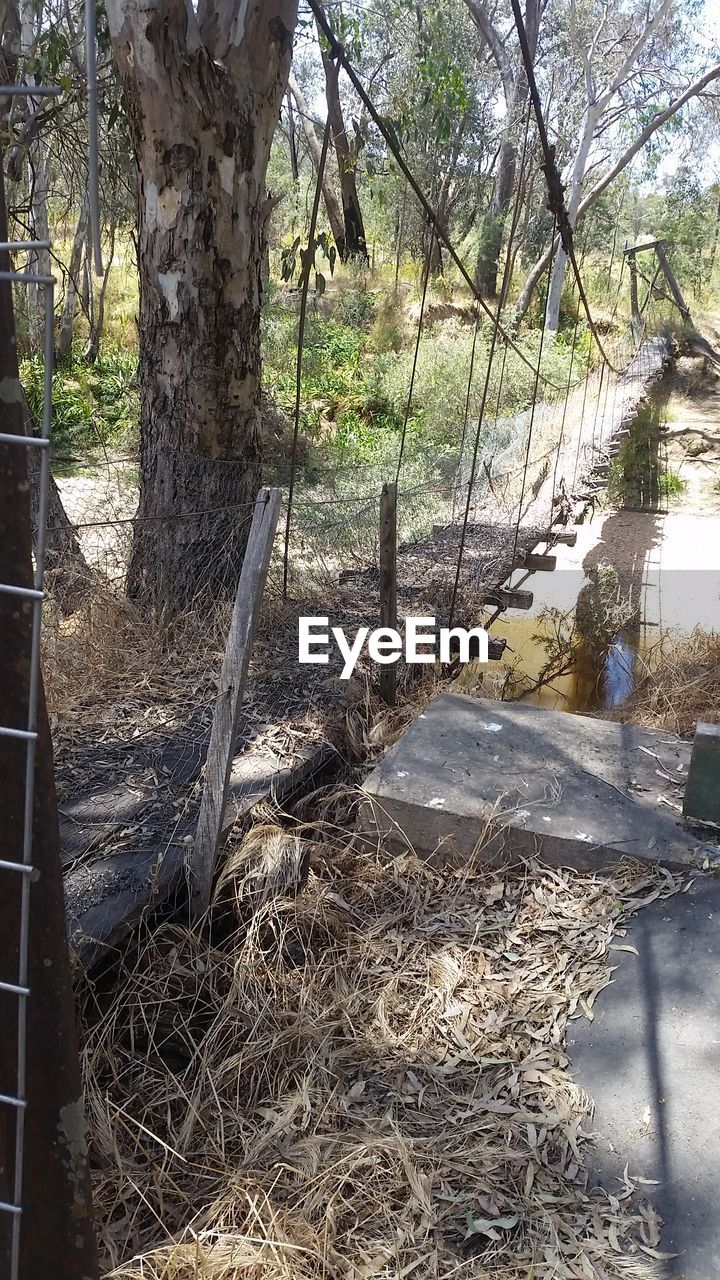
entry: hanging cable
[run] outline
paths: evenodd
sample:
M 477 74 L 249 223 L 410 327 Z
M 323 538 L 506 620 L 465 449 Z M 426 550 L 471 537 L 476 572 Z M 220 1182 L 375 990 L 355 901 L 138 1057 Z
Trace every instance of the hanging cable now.
M 485 418 L 485 412 L 498 336 L 505 333 L 499 320 L 507 300 L 512 270 L 513 241 L 519 217 L 521 186 L 518 182 L 503 271 L 503 275 L 496 313 L 493 317 L 493 323 L 490 346 L 488 352 L 486 373 L 480 405 L 462 526 L 449 612 L 449 626 L 452 626 L 461 572 L 478 458 L 481 431 Z M 475 348 L 473 343 L 473 357 L 471 362 L 466 401 L 466 423 L 469 410 Z M 526 118 L 521 167 L 525 163 L 529 126 L 529 106 L 526 113 Z M 502 371 L 504 375 L 507 349 L 506 341 Z M 539 366 L 536 372 L 535 387 L 536 391 Z
M 440 242 L 444 245 L 480 307 L 484 310 L 489 319 L 495 323 L 495 315 L 483 298 L 477 285 L 451 242 L 448 231 L 434 211 L 406 162 L 393 131 L 379 114 L 353 67 L 342 44 L 329 24 L 324 10 L 317 0 L 307 0 L 319 27 L 329 44 L 331 56 L 336 58 L 344 70 L 371 118 L 383 137 L 397 164 L 407 181 Z M 501 327 L 500 331 L 503 338 L 511 347 L 525 365 L 535 373 L 535 368 L 531 361 L 517 345 L 507 331 Z M 562 387 L 543 376 L 543 382 L 562 392 Z
M 543 355 L 546 330 L 546 323 L 550 294 L 550 284 L 554 260 L 554 254 L 552 254 L 548 266 L 548 280 L 544 311 L 544 319 L 540 339 L 536 377 L 531 408 L 527 445 L 525 455 L 518 513 L 513 544 L 512 561 L 513 567 L 516 560 L 520 526 L 522 518 L 523 506 L 527 480 L 538 390 L 540 378 L 540 372 Z M 556 227 L 554 223 L 551 243 L 554 243 Z
M 519 217 L 529 128 L 529 102 L 526 106 L 524 136 L 516 195 L 508 240 L 507 255 L 496 316 L 500 316 L 505 305 L 512 271 L 512 250 Z M 469 416 L 480 314 L 479 307 L 476 311 L 465 401 L 462 436 L 459 453 L 459 462 L 461 468 L 464 455 Z M 498 387 L 497 405 L 495 417 L 497 419 L 507 357 L 508 344 L 504 342 L 502 363 Z M 453 595 L 450 618 L 452 623 L 452 609 L 455 600 Z M 466 503 L 466 519 L 468 509 Z M 479 432 L 480 420 L 477 427 Z
M 570 394 L 572 387 L 572 377 L 575 358 L 581 313 L 579 305 L 576 310 L 571 349 L 571 354 L 566 391 L 564 399 L 559 438 L 554 463 L 550 513 L 548 529 L 548 540 L 553 517 L 556 493 L 557 477 L 560 455 L 563 446 Z M 584 261 L 589 234 L 587 230 L 581 252 L 581 264 Z M 580 430 L 582 434 L 582 426 Z
M 430 245 L 426 251 L 423 269 L 423 283 L 415 346 L 409 387 L 403 423 L 395 480 L 396 486 L 399 480 L 405 445 L 407 428 L 411 408 L 422 330 L 430 271 Z
M 533 104 L 544 161 L 542 168 L 545 175 L 548 194 L 548 205 L 554 217 L 562 248 L 571 264 L 577 284 L 579 294 L 590 328 L 602 357 L 610 367 L 614 368 L 606 354 L 593 319 L 575 255 L 573 237 L 573 229 L 564 198 L 564 189 L 555 158 L 555 147 L 549 141 L 522 14 L 519 0 L 510 0 L 531 98 Z

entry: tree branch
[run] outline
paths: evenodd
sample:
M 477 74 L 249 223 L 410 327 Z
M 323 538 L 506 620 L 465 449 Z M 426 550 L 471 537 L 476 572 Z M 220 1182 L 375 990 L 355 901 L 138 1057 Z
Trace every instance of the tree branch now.
M 509 108 L 513 95 L 515 78 L 513 72 L 512 66 L 503 42 L 492 21 L 483 0 L 466 0 L 471 17 L 487 44 L 497 65 L 502 81 L 506 102 Z
M 581 200 L 577 210 L 576 223 L 614 180 L 622 172 L 650 138 L 692 98 L 700 95 L 707 85 L 720 78 L 720 63 L 716 65 L 694 82 L 666 108 L 656 114 L 635 140 L 622 154 L 615 164 L 591 189 Z M 534 265 L 528 276 L 518 301 L 517 308 L 518 318 L 522 318 L 529 306 L 533 293 L 559 242 L 558 236 L 554 242 Z

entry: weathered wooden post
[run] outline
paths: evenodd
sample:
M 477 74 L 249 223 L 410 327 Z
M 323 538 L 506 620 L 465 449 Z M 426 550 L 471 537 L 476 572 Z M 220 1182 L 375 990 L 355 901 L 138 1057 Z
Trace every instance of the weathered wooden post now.
M 281 490 L 262 488 L 257 498 L 237 591 L 220 680 L 206 763 L 203 792 L 195 840 L 188 852 L 186 864 L 190 882 L 191 916 L 196 920 L 209 906 L 216 857 L 224 835 L 224 823 L 231 769 L 235 751 L 239 719 L 255 632 L 281 506 Z
M 396 483 L 385 483 L 382 489 L 380 501 L 379 569 L 380 577 L 380 627 L 397 629 L 397 514 L 396 510 L 397 488 Z M 388 706 L 395 706 L 397 678 L 397 662 L 382 666 L 379 678 L 379 694 Z
M 668 259 L 664 241 L 658 240 L 655 246 L 657 257 L 674 299 L 684 321 L 688 323 L 691 318 L 689 309 L 686 304 L 677 280 Z

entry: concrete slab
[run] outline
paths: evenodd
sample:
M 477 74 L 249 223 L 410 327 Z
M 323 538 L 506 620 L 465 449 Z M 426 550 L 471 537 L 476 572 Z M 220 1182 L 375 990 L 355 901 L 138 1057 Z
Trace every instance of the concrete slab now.
M 720 879 L 704 875 L 694 880 L 688 892 L 644 908 L 630 924 L 624 944 L 635 947 L 638 954 L 617 951 L 615 981 L 594 1002 L 594 1021 L 575 1020 L 568 1030 L 567 1049 L 575 1078 L 596 1102 L 592 1127 L 598 1136 L 591 1167 L 591 1181 L 616 1192 L 625 1164 L 629 1173 L 658 1183 L 641 1187 L 664 1219 L 661 1249 L 680 1255 L 665 1263 L 665 1274 L 675 1280 L 716 1280 L 720 1273 L 720 1107 L 717 1094 L 720 1077 Z
M 704 839 L 688 829 L 680 814 L 684 781 L 692 745 L 671 735 L 518 703 L 503 703 L 444 693 L 415 721 L 367 779 L 361 821 L 364 829 L 405 847 L 410 843 L 420 855 L 440 861 L 469 855 L 489 829 L 493 838 L 485 853 L 489 859 L 503 846 L 521 855 L 537 854 L 551 864 L 593 868 L 629 856 L 674 866 L 700 866 L 709 854 Z

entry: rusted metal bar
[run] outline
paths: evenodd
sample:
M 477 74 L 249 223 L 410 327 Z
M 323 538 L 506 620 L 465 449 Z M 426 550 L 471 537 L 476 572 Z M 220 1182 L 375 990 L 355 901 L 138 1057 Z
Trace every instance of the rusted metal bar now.
M 380 584 L 380 627 L 396 630 L 397 623 L 397 484 L 387 483 L 382 486 L 380 501 L 379 562 Z M 381 698 L 389 706 L 395 705 L 397 680 L 397 661 L 381 666 L 378 685 Z
M 0 801 L 2 805 L 4 866 L 0 870 L 0 1211 L 0 1275 L 11 1280 L 95 1280 L 98 1274 L 65 914 L 51 741 L 39 670 L 39 631 L 41 604 L 42 546 L 38 553 L 38 572 L 33 571 L 28 451 L 13 441 L 24 436 L 24 417 L 17 363 L 8 252 L 0 249 L 0 370 L 5 438 L 0 440 L 0 578 L 30 593 L 24 600 L 8 592 L 0 594 L 0 726 Z M 0 242 L 8 240 L 0 163 Z M 52 336 L 52 293 L 46 302 L 46 339 Z M 49 432 L 49 371 L 46 380 L 45 425 Z

